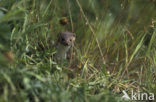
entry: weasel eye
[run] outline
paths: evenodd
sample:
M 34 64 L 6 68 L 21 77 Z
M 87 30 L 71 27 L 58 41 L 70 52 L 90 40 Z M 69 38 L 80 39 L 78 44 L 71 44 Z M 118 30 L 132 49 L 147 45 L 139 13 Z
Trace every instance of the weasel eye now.
M 63 38 L 60 39 L 63 41 L 65 41 L 65 39 Z
M 72 40 L 73 39 L 68 40 L 71 42 Z

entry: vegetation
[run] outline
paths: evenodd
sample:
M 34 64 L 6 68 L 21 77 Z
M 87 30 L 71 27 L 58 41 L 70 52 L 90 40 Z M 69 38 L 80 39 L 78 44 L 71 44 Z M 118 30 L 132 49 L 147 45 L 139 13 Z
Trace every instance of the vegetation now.
M 123 95 L 122 91 L 125 90 L 129 95 L 132 90 L 136 91 L 156 94 L 156 31 L 155 33 L 156 27 L 156 1 L 154 0 L 0 0 L 0 77 L 0 102 L 54 102 L 126 102 L 121 98 Z M 70 58 L 62 65 L 57 64 L 53 59 L 53 55 L 55 54 L 55 48 L 54 46 L 57 38 L 57 34 L 62 31 L 70 31 L 76 33 L 76 40 L 74 48 L 71 49 Z

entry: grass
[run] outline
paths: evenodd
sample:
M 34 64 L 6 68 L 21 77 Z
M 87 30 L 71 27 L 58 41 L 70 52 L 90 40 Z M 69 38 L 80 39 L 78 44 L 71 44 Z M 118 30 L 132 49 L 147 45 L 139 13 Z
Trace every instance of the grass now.
M 122 91 L 125 90 L 130 95 L 132 89 L 136 92 L 156 93 L 156 63 L 155 28 L 156 19 L 155 6 L 155 1 L 139 0 L 134 1 L 116 0 L 95 1 L 91 0 L 34 0 L 0 0 L 0 77 L 0 102 L 19 102 L 23 101 L 27 102 L 31 101 L 37 102 L 41 101 L 67 102 L 126 102 L 120 98 L 123 94 Z M 76 33 L 76 40 L 75 45 L 70 54 L 71 58 L 64 63 L 64 65 L 60 65 L 53 61 L 53 56 L 55 53 L 54 43 L 56 42 L 57 34 L 62 31 L 71 31 Z M 59 23 L 61 19 L 67 19 L 68 24 L 64 25 L 64 26 Z

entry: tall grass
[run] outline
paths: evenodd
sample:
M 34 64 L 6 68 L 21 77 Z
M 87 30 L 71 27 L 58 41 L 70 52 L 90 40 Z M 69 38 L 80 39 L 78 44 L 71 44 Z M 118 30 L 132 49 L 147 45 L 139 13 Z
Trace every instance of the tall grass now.
M 121 0 L 76 0 L 0 0 L 0 77 L 0 101 L 4 102 L 11 101 L 19 102 L 24 101 L 38 101 L 75 102 L 118 102 L 123 101 L 121 98 L 123 89 L 130 93 L 132 90 L 156 94 L 156 60 L 155 31 L 156 13 L 155 11 L 156 7 L 154 0 L 127 0 L 129 1 Z M 60 65 L 53 61 L 53 56 L 55 53 L 55 48 L 54 46 L 57 38 L 57 34 L 62 31 L 70 31 L 76 33 L 76 40 L 75 45 L 71 54 L 72 58 L 66 61 L 64 65 Z M 64 26 L 58 22 L 63 18 L 68 18 L 68 24 Z

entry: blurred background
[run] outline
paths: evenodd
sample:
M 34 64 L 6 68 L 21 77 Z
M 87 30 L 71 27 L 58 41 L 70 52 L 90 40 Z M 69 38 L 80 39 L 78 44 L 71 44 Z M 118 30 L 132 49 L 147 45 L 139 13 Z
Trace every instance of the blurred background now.
M 0 77 L 0 101 L 4 102 L 11 101 L 20 102 L 21 100 L 30 101 L 43 101 L 74 102 L 97 102 L 121 102 L 120 97 L 122 94 L 122 90 L 129 92 L 133 89 L 137 91 L 151 93 L 156 93 L 156 45 L 155 43 L 156 39 L 155 35 L 156 23 L 156 0 L 0 0 Z M 71 54 L 72 58 L 68 60 L 65 66 L 61 66 L 52 60 L 52 57 L 55 52 L 55 48 L 54 46 L 57 39 L 57 34 L 62 31 L 68 31 L 76 33 L 76 40 L 75 45 Z

